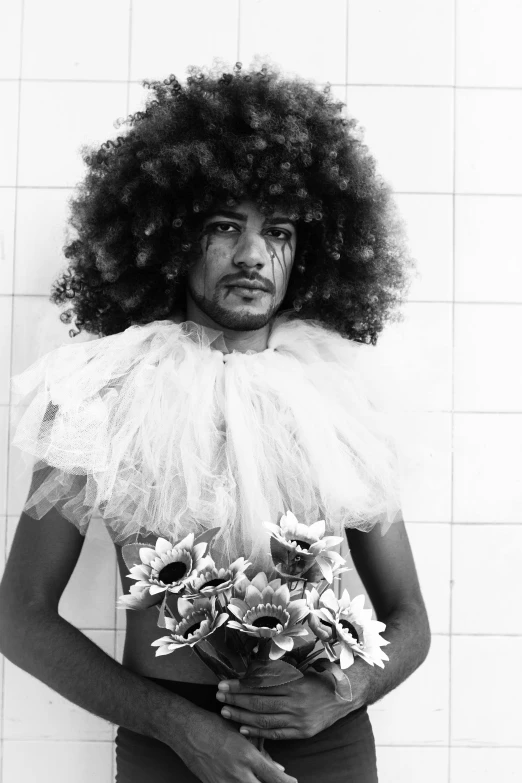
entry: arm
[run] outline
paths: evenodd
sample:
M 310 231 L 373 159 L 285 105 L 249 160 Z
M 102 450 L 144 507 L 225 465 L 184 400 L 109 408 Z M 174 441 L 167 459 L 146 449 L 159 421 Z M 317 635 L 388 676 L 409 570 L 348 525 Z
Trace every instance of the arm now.
M 355 693 L 359 689 L 358 704 L 372 704 L 397 687 L 420 666 L 428 654 L 431 636 L 428 619 L 404 522 L 402 517 L 391 525 L 384 537 L 378 524 L 368 534 L 353 529 L 345 531 L 354 564 L 368 593 L 378 619 L 386 624 L 386 630 L 381 634 L 390 644 L 385 649 L 390 658 L 383 669 L 369 666 L 358 657 L 348 672 Z
M 426 658 L 430 644 L 430 632 L 428 620 L 404 523 L 401 517 L 382 537 L 378 524 L 369 534 L 349 529 L 346 533 L 354 564 L 364 584 L 379 620 L 386 623 L 386 630 L 381 635 L 391 644 L 385 648 L 390 658 L 383 669 L 368 664 L 358 656 L 346 672 L 351 684 L 353 699 L 349 702 L 333 698 L 330 689 L 312 673 L 286 686 L 260 689 L 242 687 L 240 680 L 227 681 L 228 690 L 217 696 L 224 703 L 230 719 L 241 724 L 241 731 L 250 735 L 270 739 L 295 739 L 312 736 L 354 710 L 375 702 L 404 681 Z
M 22 512 L 0 588 L 0 651 L 11 661 L 72 702 L 106 720 L 162 741 L 175 750 L 198 778 L 206 783 L 254 780 L 254 776 L 268 783 L 292 783 L 293 779 L 279 770 L 271 759 L 265 757 L 222 719 L 124 667 L 107 655 L 76 628 L 58 615 L 58 603 L 77 562 L 84 540 L 76 528 L 53 509 L 38 522 Z

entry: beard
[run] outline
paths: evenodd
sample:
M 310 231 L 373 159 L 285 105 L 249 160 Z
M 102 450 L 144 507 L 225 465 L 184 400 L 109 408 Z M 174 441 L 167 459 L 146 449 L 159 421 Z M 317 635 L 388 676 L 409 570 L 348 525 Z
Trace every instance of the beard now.
M 250 306 L 249 304 L 232 306 L 228 306 L 219 301 L 220 292 L 216 289 L 210 298 L 195 291 L 189 281 L 187 281 L 187 291 L 203 313 L 222 327 L 236 331 L 253 331 L 263 328 L 273 319 L 277 309 L 272 298 L 269 305 L 264 304 L 264 309 L 258 309 L 259 305 Z M 231 299 L 234 295 L 227 290 L 225 294 L 225 301 Z

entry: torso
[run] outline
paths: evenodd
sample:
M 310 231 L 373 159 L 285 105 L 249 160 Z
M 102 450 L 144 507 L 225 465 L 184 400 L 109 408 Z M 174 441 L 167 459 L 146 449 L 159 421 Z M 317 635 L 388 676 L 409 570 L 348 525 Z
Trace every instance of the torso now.
M 156 648 L 151 646 L 151 642 L 168 634 L 168 630 L 157 626 L 158 612 L 155 606 L 143 611 L 127 610 L 127 627 L 122 664 L 127 668 L 143 676 L 178 681 L 192 682 L 206 684 L 217 684 L 218 679 L 203 663 L 195 652 L 189 647 L 178 649 L 170 654 L 156 657 Z M 129 571 L 123 559 L 121 546 L 115 545 L 121 581 L 124 591 L 128 592 L 133 580 L 126 578 Z M 119 613 L 126 610 L 118 608 Z

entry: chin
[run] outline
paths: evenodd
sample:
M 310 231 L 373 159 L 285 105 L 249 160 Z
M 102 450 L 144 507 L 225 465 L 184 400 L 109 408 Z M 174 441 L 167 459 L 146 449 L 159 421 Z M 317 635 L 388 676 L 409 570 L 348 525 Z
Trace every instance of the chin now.
M 272 317 L 272 312 L 269 310 L 262 312 L 242 312 L 238 310 L 228 310 L 212 316 L 214 321 L 224 328 L 237 331 L 254 331 L 262 328 L 267 325 Z

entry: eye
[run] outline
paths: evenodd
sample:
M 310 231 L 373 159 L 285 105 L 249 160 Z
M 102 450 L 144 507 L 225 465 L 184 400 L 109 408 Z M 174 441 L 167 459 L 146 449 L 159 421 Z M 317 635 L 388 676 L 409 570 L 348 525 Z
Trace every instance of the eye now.
M 275 234 L 279 234 L 280 235 L 275 237 L 275 238 L 281 240 L 289 239 L 289 233 L 281 229 L 273 228 L 274 229 L 269 229 L 267 233 L 271 232 Z
M 236 226 L 229 223 L 219 222 L 208 225 L 208 229 L 217 231 L 217 233 L 232 233 L 226 229 L 236 230 Z

